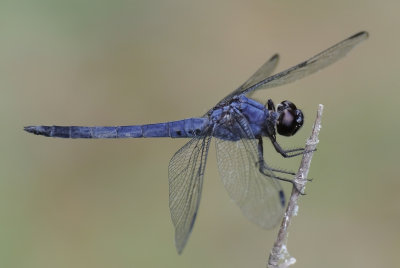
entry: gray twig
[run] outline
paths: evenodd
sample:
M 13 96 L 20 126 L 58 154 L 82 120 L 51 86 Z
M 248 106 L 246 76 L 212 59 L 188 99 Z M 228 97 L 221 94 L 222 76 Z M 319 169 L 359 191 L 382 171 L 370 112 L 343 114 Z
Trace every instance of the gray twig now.
M 296 262 L 296 259 L 290 256 L 286 246 L 288 234 L 288 228 L 293 216 L 297 215 L 298 209 L 298 201 L 299 197 L 304 191 L 313 154 L 319 141 L 318 138 L 319 132 L 321 128 L 321 120 L 323 107 L 320 103 L 317 113 L 312 132 L 310 138 L 306 141 L 305 151 L 310 153 L 304 153 L 298 172 L 295 177 L 291 195 L 289 200 L 288 205 L 279 230 L 278 235 L 270 254 L 267 267 L 270 268 L 284 268 L 288 267 Z

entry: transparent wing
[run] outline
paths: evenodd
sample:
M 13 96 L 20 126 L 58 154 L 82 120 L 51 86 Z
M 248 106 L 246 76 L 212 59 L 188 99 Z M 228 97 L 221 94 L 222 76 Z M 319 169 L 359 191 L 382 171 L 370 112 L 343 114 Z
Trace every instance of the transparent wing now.
M 360 32 L 342 41 L 322 52 L 313 57 L 308 60 L 279 73 L 264 79 L 242 90 L 240 93 L 246 94 L 255 90 L 269 88 L 287 84 L 311 74 L 335 62 L 346 55 L 350 50 L 362 41 L 368 38 L 368 32 Z
M 219 171 L 224 185 L 230 196 L 240 208 L 245 216 L 251 221 L 257 224 L 263 228 L 272 228 L 278 224 L 284 212 L 284 198 L 282 189 L 278 181 L 261 174 L 258 169 L 258 160 L 257 141 L 254 137 L 247 121 L 241 114 L 238 113 L 232 117 L 229 123 L 232 128 L 229 129 L 241 137 L 238 141 L 232 141 L 216 139 L 217 159 Z M 272 172 L 269 173 L 273 176 Z
M 181 253 L 187 241 L 193 227 L 200 201 L 202 188 L 204 171 L 211 138 L 211 134 L 201 137 L 196 137 L 192 139 L 179 150 L 175 154 L 172 158 L 169 164 L 169 204 L 171 216 L 175 229 L 175 243 L 178 253 Z
M 279 55 L 275 54 L 258 69 L 255 73 L 238 88 L 232 92 L 223 99 L 220 101 L 222 102 L 226 100 L 230 99 L 234 96 L 240 93 L 247 88 L 260 82 L 273 73 L 278 63 L 279 59 Z

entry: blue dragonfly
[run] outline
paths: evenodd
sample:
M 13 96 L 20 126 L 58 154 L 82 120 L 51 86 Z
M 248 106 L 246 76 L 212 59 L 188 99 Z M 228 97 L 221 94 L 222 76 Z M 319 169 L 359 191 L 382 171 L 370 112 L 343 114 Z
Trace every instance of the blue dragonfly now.
M 291 102 L 286 100 L 275 106 L 270 98 L 265 106 L 249 97 L 254 91 L 284 85 L 311 74 L 335 62 L 346 55 L 352 48 L 369 37 L 367 32 L 359 32 L 305 61 L 270 77 L 280 57 L 276 54 L 265 63 L 246 81 L 238 88 L 221 100 L 203 116 L 162 123 L 127 126 L 28 126 L 24 128 L 27 132 L 48 137 L 101 139 L 106 138 L 156 138 L 160 137 L 181 138 L 192 138 L 174 154 L 169 164 L 169 205 L 173 224 L 175 228 L 175 244 L 179 254 L 183 251 L 193 227 L 199 206 L 206 163 L 211 137 L 215 137 L 218 167 L 223 183 L 230 196 L 249 220 L 266 229 L 276 226 L 283 216 L 285 204 L 285 197 L 279 181 L 293 182 L 288 176 L 295 173 L 272 168 L 265 162 L 263 154 L 263 137 L 269 138 L 277 152 L 286 158 L 304 154 L 304 148 L 284 150 L 276 140 L 276 133 L 285 136 L 292 136 L 303 126 L 304 114 Z M 276 173 L 283 174 L 278 177 Z

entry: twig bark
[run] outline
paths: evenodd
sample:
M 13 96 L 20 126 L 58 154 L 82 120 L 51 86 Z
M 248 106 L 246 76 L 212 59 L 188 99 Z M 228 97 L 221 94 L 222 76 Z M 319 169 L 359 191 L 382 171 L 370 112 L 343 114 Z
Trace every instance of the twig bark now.
M 319 132 L 321 128 L 321 120 L 323 108 L 323 104 L 319 104 L 316 118 L 310 138 L 307 140 L 305 149 L 308 153 L 304 154 L 298 171 L 294 179 L 295 185 L 293 185 L 292 191 L 285 214 L 280 227 L 277 238 L 270 253 L 267 268 L 284 268 L 288 267 L 296 262 L 296 259 L 290 256 L 286 246 L 288 234 L 288 229 L 293 216 L 297 215 L 298 209 L 298 201 L 299 197 L 304 191 L 313 153 L 319 141 L 318 138 Z

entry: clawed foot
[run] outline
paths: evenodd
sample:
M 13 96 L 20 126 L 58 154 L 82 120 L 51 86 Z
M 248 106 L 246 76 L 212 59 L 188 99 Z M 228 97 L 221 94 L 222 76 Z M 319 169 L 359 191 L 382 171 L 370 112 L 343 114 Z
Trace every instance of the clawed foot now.
M 303 189 L 304 189 L 304 184 L 296 182 L 294 179 L 292 182 L 293 186 L 300 194 L 301 195 L 306 195 L 306 194 Z
M 294 187 L 300 194 L 301 195 L 306 195 L 306 194 L 303 189 L 304 189 L 304 182 L 299 182 L 295 179 L 291 181 L 293 182 L 292 183 Z M 314 180 L 311 178 L 308 178 L 305 180 L 310 182 Z
M 312 153 L 316 151 L 316 149 L 310 150 L 304 150 L 304 148 L 297 148 L 299 149 L 286 150 L 282 152 L 281 153 L 282 156 L 286 158 L 289 158 L 298 156 L 303 155 L 308 153 Z

